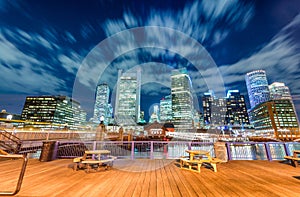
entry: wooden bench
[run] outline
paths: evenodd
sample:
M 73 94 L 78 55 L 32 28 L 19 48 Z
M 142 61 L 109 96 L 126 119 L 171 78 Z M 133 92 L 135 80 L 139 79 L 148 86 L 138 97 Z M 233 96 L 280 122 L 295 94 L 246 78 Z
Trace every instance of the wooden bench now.
M 180 167 L 183 169 L 187 169 L 192 171 L 201 172 L 201 169 L 200 169 L 203 163 L 208 164 L 213 168 L 214 172 L 217 172 L 217 164 L 222 162 L 223 161 L 217 158 L 209 158 L 201 159 L 203 158 L 191 160 L 185 157 L 181 157 L 180 160 Z M 186 165 L 189 168 L 185 168 Z
M 73 159 L 73 164 L 74 162 L 73 168 L 76 172 L 79 169 L 86 169 L 86 172 L 89 173 L 91 169 L 100 170 L 101 167 L 105 167 L 105 169 L 111 168 L 113 165 L 113 161 L 116 160 L 116 157 L 112 156 L 108 156 L 106 155 L 102 157 L 101 154 L 110 154 L 110 151 L 104 150 L 97 150 L 93 151 L 85 151 L 85 154 L 81 157 L 77 157 Z
M 291 164 L 295 167 L 299 166 L 298 165 L 298 161 L 300 161 L 300 158 L 298 157 L 288 156 L 284 156 L 284 160 L 285 159 L 291 162 Z
M 105 167 L 105 169 L 111 168 L 113 166 L 113 162 L 116 158 L 117 157 L 110 156 L 106 159 L 101 160 L 87 159 L 80 162 L 84 165 L 85 165 L 86 171 L 88 173 L 91 171 L 89 170 L 96 169 L 94 170 L 98 171 L 102 168 L 100 167 Z

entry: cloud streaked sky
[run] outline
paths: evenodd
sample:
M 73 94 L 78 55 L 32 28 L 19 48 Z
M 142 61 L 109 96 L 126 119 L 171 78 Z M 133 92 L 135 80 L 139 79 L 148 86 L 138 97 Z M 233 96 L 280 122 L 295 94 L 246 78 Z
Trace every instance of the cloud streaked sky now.
M 299 115 L 300 112 L 300 35 L 300 2 L 296 0 L 288 0 L 241 1 L 235 0 L 225 1 L 221 0 L 213 1 L 185 1 L 175 2 L 171 0 L 162 1 L 114 1 L 93 0 L 87 1 L 52 1 L 48 0 L 18 1 L 0 0 L 0 60 L 1 70 L 0 75 L 2 82 L 0 86 L 0 108 L 20 115 L 26 96 L 39 95 L 63 95 L 74 96 L 91 116 L 94 99 L 95 83 L 100 82 L 107 82 L 113 93 L 118 69 L 130 70 L 140 68 L 143 74 L 142 99 L 142 109 L 147 113 L 152 105 L 159 102 L 162 96 L 167 95 L 170 85 L 170 72 L 171 68 L 187 67 L 193 82 L 194 92 L 198 99 L 212 86 L 221 95 L 225 95 L 224 90 L 233 89 L 239 89 L 245 96 L 247 92 L 244 77 L 247 72 L 257 69 L 266 69 L 269 84 L 276 81 L 284 82 L 290 89 Z M 144 34 L 138 36 L 127 30 L 144 27 L 158 27 L 147 29 Z M 97 48 L 105 43 L 105 48 Z M 98 77 L 99 69 L 102 69 Z

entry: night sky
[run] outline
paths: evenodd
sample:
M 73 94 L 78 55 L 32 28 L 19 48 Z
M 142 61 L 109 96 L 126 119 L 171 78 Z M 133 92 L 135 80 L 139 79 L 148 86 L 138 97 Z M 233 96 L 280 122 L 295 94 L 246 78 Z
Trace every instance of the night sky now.
M 192 80 L 196 105 L 201 109 L 201 95 L 210 89 L 214 90 L 219 97 L 224 97 L 228 89 L 239 89 L 248 99 L 245 80 L 245 74 L 250 71 L 260 69 L 266 70 L 268 82 L 284 82 L 290 89 L 298 114 L 300 113 L 300 0 L 267 0 L 247 1 L 225 0 L 185 1 L 152 1 L 130 0 L 126 1 L 104 0 L 71 1 L 61 0 L 0 0 L 0 63 L 1 67 L 0 100 L 0 108 L 12 113 L 21 114 L 26 96 L 41 95 L 67 95 L 80 102 L 83 109 L 88 112 L 88 118 L 92 117 L 95 90 L 98 83 L 108 83 L 113 95 L 115 94 L 118 68 L 127 72 L 142 69 L 142 88 L 141 107 L 147 118 L 151 112 L 152 106 L 164 96 L 170 94 L 170 74 L 172 69 L 186 67 Z

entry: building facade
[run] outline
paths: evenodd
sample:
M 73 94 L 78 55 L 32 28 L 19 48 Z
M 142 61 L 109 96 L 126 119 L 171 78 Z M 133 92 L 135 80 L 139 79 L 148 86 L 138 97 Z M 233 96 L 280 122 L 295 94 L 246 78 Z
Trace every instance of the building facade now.
M 124 73 L 122 73 L 122 70 L 119 70 L 118 77 L 115 108 L 115 115 L 114 117 L 117 124 L 122 125 L 134 125 L 139 122 L 140 122 L 140 106 L 141 84 L 141 71 L 139 68 L 136 72 Z
M 214 128 L 222 126 L 231 126 L 233 125 L 237 126 L 248 125 L 250 124 L 246 106 L 244 96 L 240 94 L 239 90 L 229 90 L 226 98 L 219 98 L 215 97 L 212 91 L 205 93 L 202 98 L 203 112 L 203 119 L 205 127 L 212 127 Z
M 229 90 L 227 94 L 226 101 L 227 110 L 226 113 L 226 121 L 225 121 L 227 125 L 249 125 L 250 123 L 247 111 L 244 95 L 241 95 L 239 91 L 237 90 Z
M 172 121 L 175 127 L 175 131 L 181 132 L 185 132 L 190 130 L 194 128 L 193 125 L 193 116 L 194 108 L 192 92 L 192 88 L 191 81 L 186 69 L 185 68 L 183 69 L 173 70 L 171 76 L 171 83 L 172 105 Z
M 93 118 L 93 122 L 98 123 L 100 123 L 100 117 L 103 116 L 104 118 L 104 124 L 106 124 L 107 125 L 110 120 L 111 116 L 110 106 L 109 102 L 110 90 L 107 84 L 99 84 L 97 86 L 95 98 L 94 113 Z
M 21 118 L 24 122 L 24 127 L 34 128 L 53 129 L 79 129 L 81 125 L 86 122 L 86 117 L 87 113 L 80 108 L 80 103 L 66 96 L 31 96 L 26 98 L 24 106 L 22 111 Z
M 172 119 L 172 102 L 171 95 L 167 95 L 169 96 L 166 96 L 160 100 L 160 121 L 163 122 L 171 121 Z
M 247 73 L 245 77 L 247 88 L 249 98 L 251 109 L 255 107 L 255 106 L 259 104 L 267 101 L 270 100 L 270 95 L 266 73 L 264 70 L 257 70 Z
M 276 138 L 281 138 L 279 137 L 288 133 L 291 134 L 299 135 L 299 129 L 298 120 L 291 100 L 287 99 L 279 99 L 277 100 L 272 100 L 262 103 L 258 105 L 249 112 L 250 119 L 252 124 L 253 124 L 255 129 L 258 134 L 274 134 Z
M 224 98 L 217 98 L 211 90 L 210 92 L 204 93 L 204 95 L 202 98 L 203 111 L 203 115 L 204 125 L 207 127 L 216 127 L 225 125 L 226 107 L 226 99 Z
M 292 99 L 289 88 L 283 83 L 279 82 L 275 82 L 270 85 L 269 84 L 270 98 L 272 100 L 283 99 L 287 99 L 292 100 Z

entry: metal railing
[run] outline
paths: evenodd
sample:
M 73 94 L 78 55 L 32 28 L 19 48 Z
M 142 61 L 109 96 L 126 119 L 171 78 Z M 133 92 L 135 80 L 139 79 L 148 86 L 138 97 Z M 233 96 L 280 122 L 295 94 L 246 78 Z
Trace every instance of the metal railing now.
M 57 158 L 72 158 L 82 156 L 85 150 L 89 150 L 106 149 L 111 151 L 111 154 L 119 158 L 136 159 L 142 158 L 151 159 L 177 159 L 183 156 L 189 155 L 184 150 L 197 150 L 199 149 L 209 151 L 212 156 L 216 156 L 214 145 L 212 142 L 198 142 L 176 141 L 131 141 L 127 142 L 117 141 L 72 141 L 74 142 L 66 141 L 59 141 L 57 144 Z M 292 155 L 293 150 L 300 149 L 300 142 L 225 142 L 224 147 L 228 160 L 283 160 L 285 155 Z
M 300 148 L 300 143 L 298 142 L 228 142 L 226 143 L 228 158 L 230 160 L 270 160 L 268 161 L 275 160 L 283 160 L 284 156 L 291 155 L 292 155 L 294 149 L 295 150 L 299 150 Z

